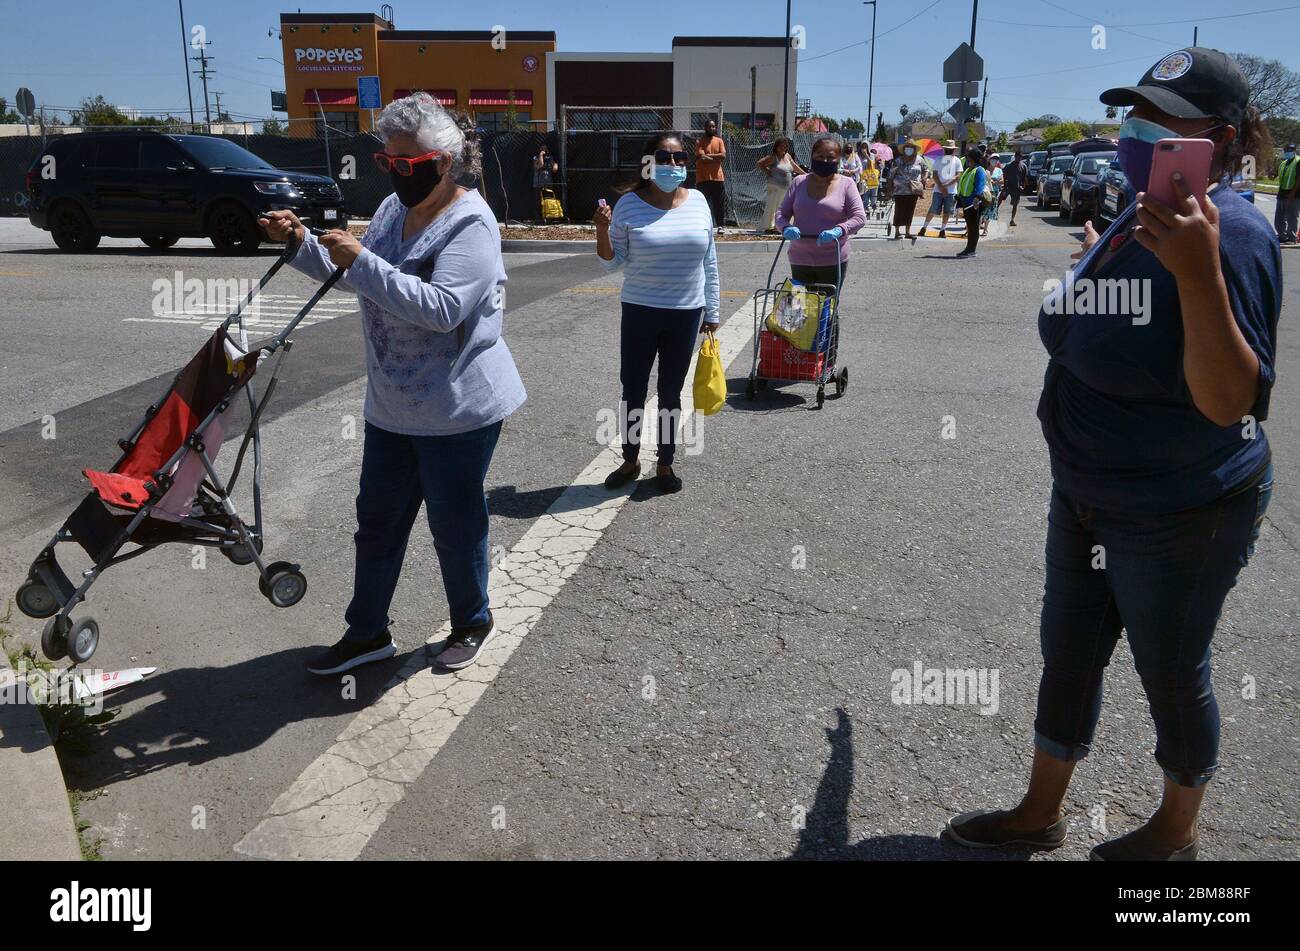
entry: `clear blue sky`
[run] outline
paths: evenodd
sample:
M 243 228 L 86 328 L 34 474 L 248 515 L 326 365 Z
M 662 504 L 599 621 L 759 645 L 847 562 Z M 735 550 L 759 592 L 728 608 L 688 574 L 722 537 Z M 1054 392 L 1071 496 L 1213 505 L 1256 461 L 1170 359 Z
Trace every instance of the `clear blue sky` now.
M 1161 54 L 1191 44 L 1194 24 L 1200 26 L 1200 44 L 1274 58 L 1297 70 L 1300 4 L 1277 0 L 1156 0 L 1080 3 L 1073 0 L 981 0 L 976 44 L 990 78 L 987 117 L 995 129 L 1009 128 L 1022 118 L 1050 112 L 1066 117 L 1101 118 L 1097 93 L 1106 86 L 1134 82 Z M 38 102 L 69 107 L 96 93 L 122 106 L 182 114 L 187 108 L 176 0 L 42 0 L 7 10 L 0 38 L 0 94 L 11 100 L 19 84 L 32 87 Z M 404 29 L 544 29 L 556 31 L 560 50 L 669 51 L 673 34 L 781 35 L 786 5 L 780 0 L 579 0 L 539 3 L 534 0 L 480 0 L 471 4 L 434 4 L 395 0 L 396 24 Z M 874 109 L 896 121 L 899 105 L 947 107 L 940 75 L 941 60 L 970 34 L 971 0 L 878 0 Z M 223 108 L 238 116 L 270 116 L 268 89 L 283 87 L 281 67 L 257 55 L 280 57 L 280 42 L 267 32 L 278 26 L 278 15 L 300 7 L 248 0 L 187 0 L 186 23 L 205 26 L 216 71 L 209 88 L 221 91 Z M 792 21 L 806 27 L 807 47 L 801 54 L 798 90 L 820 113 L 866 120 L 870 9 L 858 0 L 795 0 Z M 352 12 L 368 9 L 367 3 L 314 0 L 300 8 L 308 12 Z M 1093 24 L 1106 26 L 1106 49 L 1092 49 Z

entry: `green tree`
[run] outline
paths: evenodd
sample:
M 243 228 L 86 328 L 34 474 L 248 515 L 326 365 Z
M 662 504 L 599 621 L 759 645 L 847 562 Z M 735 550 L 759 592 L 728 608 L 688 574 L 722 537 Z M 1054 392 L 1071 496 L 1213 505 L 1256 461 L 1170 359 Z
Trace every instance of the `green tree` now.
M 114 105 L 110 103 L 101 95 L 83 99 L 78 110 L 74 111 L 72 117 L 72 124 L 84 126 L 114 126 L 131 124 L 131 120 Z
M 1043 132 L 1043 141 L 1044 145 L 1060 142 L 1072 142 L 1085 137 L 1087 130 L 1083 123 L 1076 121 L 1067 121 L 1050 126 Z
M 845 119 L 840 123 L 840 127 L 843 132 L 850 135 L 862 135 L 866 129 L 864 123 L 855 118 L 850 117 Z
M 271 135 L 285 135 L 286 131 L 285 124 L 279 120 L 274 118 L 263 120 L 262 127 L 262 134 Z

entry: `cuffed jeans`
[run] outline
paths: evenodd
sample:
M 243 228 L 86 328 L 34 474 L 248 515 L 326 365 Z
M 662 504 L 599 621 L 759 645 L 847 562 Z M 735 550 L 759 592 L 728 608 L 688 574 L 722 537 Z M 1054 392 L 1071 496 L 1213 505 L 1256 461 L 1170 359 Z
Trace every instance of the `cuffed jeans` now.
M 383 633 L 391 623 L 388 612 L 401 570 L 411 529 L 423 502 L 439 562 L 454 629 L 479 624 L 488 620 L 488 512 L 483 485 L 501 429 L 501 422 L 460 434 L 444 436 L 409 436 L 392 433 L 366 422 L 360 488 L 356 503 L 358 527 L 355 537 L 356 557 L 353 596 L 345 616 L 348 626 L 345 639 L 367 642 Z
M 650 371 L 657 356 L 659 361 L 658 376 L 658 463 L 669 467 L 674 461 L 677 424 L 680 420 L 681 395 L 703 316 L 703 308 L 689 309 L 657 308 L 623 301 L 620 352 L 622 400 L 620 425 L 624 434 L 623 455 L 625 462 L 638 460 Z
M 1157 736 L 1155 758 L 1170 781 L 1192 788 L 1208 782 L 1218 766 L 1219 712 L 1212 685 L 1210 643 L 1226 596 L 1253 551 L 1272 490 L 1271 466 L 1248 486 L 1202 508 L 1160 516 L 1121 515 L 1074 504 L 1057 486 L 1052 489 L 1046 550 L 1046 581 L 1040 635 L 1044 664 L 1035 719 L 1035 746 L 1057 759 L 1077 761 L 1089 753 L 1101 710 L 1103 673 L 1124 628 L 1147 697 Z

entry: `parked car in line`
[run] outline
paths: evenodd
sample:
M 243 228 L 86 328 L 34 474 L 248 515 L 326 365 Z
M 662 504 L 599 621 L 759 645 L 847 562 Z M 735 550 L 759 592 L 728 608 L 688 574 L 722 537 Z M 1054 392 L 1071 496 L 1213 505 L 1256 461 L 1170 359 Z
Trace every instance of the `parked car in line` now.
M 1131 191 L 1127 178 L 1116 161 L 1112 160 L 1101 174 L 1099 186 L 1099 203 L 1097 216 L 1101 223 L 1107 226 L 1117 220 L 1127 207 L 1131 198 Z M 1098 231 L 1103 229 L 1099 226 Z
M 1104 152 L 1116 152 L 1118 144 L 1118 140 L 1106 137 L 1095 136 L 1090 138 L 1077 141 L 1069 145 L 1069 151 L 1076 156 L 1087 153 Z
M 1075 160 L 1074 156 L 1066 152 L 1052 157 L 1040 173 L 1038 178 L 1037 193 L 1037 208 L 1042 209 L 1047 209 L 1060 202 L 1061 186 L 1065 171 L 1071 167 Z
M 183 237 L 208 237 L 220 252 L 253 253 L 264 237 L 256 218 L 269 210 L 290 209 L 308 226 L 347 228 L 347 219 L 339 186 L 329 177 L 277 169 L 237 144 L 219 137 L 132 131 L 56 136 L 32 164 L 26 178 L 31 224 L 50 232 L 61 251 L 85 253 L 97 247 L 102 237 L 137 237 L 156 250 L 170 247 Z
M 1099 206 L 1099 182 L 1102 172 L 1115 157 L 1116 152 L 1079 153 L 1070 168 L 1063 175 L 1060 194 L 1060 216 L 1069 219 L 1072 224 L 1079 224 L 1088 219 L 1097 217 L 1097 210 Z
M 1027 190 L 1036 193 L 1039 175 L 1046 162 L 1048 154 L 1045 150 L 1038 150 L 1030 153 L 1027 159 Z

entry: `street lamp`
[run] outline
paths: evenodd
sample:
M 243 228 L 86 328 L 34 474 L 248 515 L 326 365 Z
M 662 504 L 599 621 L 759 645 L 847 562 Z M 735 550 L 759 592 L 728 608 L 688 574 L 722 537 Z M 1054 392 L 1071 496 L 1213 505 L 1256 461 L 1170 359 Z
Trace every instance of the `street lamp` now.
M 786 20 L 784 50 L 784 66 L 783 95 L 781 107 L 782 119 L 782 133 L 789 132 L 788 104 L 790 36 L 791 24 L 791 0 L 787 0 L 786 7 Z
M 873 133 L 870 127 L 873 116 L 872 108 L 873 104 L 874 58 L 874 48 L 876 29 L 877 0 L 864 0 L 864 4 L 872 7 L 872 30 L 869 75 L 869 92 L 867 116 L 867 141 L 871 141 Z
M 282 61 L 274 57 L 266 56 L 262 56 L 260 55 L 256 57 L 259 60 L 267 60 L 275 62 L 283 66 Z

